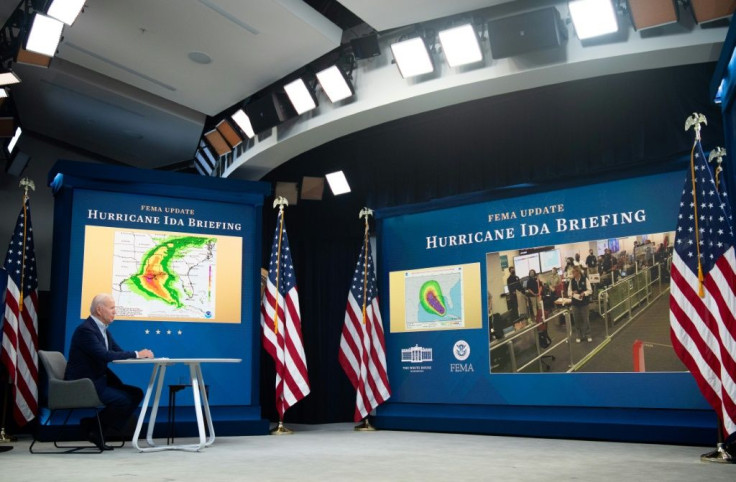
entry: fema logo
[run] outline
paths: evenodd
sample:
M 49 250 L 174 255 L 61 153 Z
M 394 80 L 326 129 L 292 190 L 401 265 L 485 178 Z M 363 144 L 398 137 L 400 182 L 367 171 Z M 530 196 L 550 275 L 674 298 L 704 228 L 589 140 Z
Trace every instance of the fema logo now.
M 455 344 L 453 348 L 453 354 L 458 361 L 464 361 L 469 357 L 470 353 L 470 346 L 466 341 L 462 340 L 458 340 Z

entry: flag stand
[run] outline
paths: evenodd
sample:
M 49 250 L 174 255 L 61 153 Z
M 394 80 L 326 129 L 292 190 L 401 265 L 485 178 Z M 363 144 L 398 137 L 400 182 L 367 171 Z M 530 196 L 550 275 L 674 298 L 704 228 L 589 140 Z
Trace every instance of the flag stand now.
M 7 394 L 8 390 L 7 387 L 11 386 L 10 381 L 6 386 L 6 388 L 3 392 L 3 404 L 2 419 L 0 422 L 2 425 L 0 428 L 0 443 L 7 443 L 17 441 L 17 438 L 11 435 L 6 434 L 5 427 L 6 416 L 7 412 L 8 398 Z
M 284 426 L 283 421 L 279 421 L 279 422 L 276 428 L 272 429 L 270 432 L 271 435 L 289 435 L 294 433 L 293 430 L 289 429 Z
M 363 432 L 369 432 L 376 431 L 376 428 L 371 425 L 368 418 L 365 418 L 361 423 L 355 426 L 354 431 Z

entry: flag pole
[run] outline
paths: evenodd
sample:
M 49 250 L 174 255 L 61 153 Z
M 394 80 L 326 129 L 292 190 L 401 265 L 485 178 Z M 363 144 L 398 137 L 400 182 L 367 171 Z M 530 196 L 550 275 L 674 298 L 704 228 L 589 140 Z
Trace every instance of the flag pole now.
M 369 239 L 369 219 L 373 214 L 373 210 L 365 207 L 359 212 L 359 218 L 364 219 L 364 245 L 363 249 L 364 263 L 364 271 L 362 305 L 362 325 L 366 324 L 367 285 L 368 275 L 368 261 Z M 354 428 L 355 431 L 364 432 L 375 431 L 376 429 L 371 425 L 367 416 Z
M 278 304 L 279 294 L 280 272 L 281 247 L 282 243 L 284 220 L 284 207 L 289 205 L 286 198 L 279 196 L 274 200 L 273 207 L 279 209 L 279 234 L 276 261 L 276 290 L 273 307 L 274 309 L 274 334 L 278 337 Z M 291 434 L 294 432 L 283 425 L 283 415 L 279 414 L 279 421 L 277 427 L 269 432 L 273 435 L 286 435 Z M 283 383 L 283 375 L 281 378 L 281 383 Z
M 717 166 L 714 172 L 716 187 L 716 191 L 720 192 L 720 176 L 723 170 L 722 165 L 722 158 L 727 155 L 726 149 L 721 147 L 717 147 L 711 151 L 709 155 L 708 161 L 711 162 L 715 159 L 717 163 Z
M 735 463 L 734 459 L 730 452 L 729 448 L 726 444 L 724 438 L 724 426 L 721 417 L 718 417 L 717 436 L 717 441 L 715 450 L 701 455 L 701 461 L 706 462 L 729 463 Z M 722 161 L 727 154 L 726 149 L 719 146 L 709 152 L 708 162 L 716 161 L 717 165 L 714 171 L 716 192 L 720 192 L 720 176 L 723 172 Z
M 8 406 L 8 394 L 10 391 L 11 397 L 13 392 L 9 388 L 14 385 L 13 379 L 18 375 L 8 373 L 8 381 L 3 392 L 3 403 L 2 416 L 0 430 L 0 443 L 15 442 L 17 438 L 6 433 L 5 425 Z M 26 202 L 29 198 L 29 189 L 35 191 L 35 184 L 30 178 L 22 178 L 18 186 L 24 189 L 23 202 L 24 219 L 27 219 L 26 208 Z M 21 281 L 19 301 L 19 310 L 22 311 L 23 291 L 23 283 Z M 26 227 L 24 222 L 24 235 L 23 240 L 24 244 L 22 253 L 25 253 Z M 25 271 L 24 267 L 25 263 L 25 255 L 21 256 L 23 267 L 21 271 L 22 276 Z M 17 354 L 17 345 L 15 348 Z
M 695 172 L 694 163 L 694 154 L 697 143 L 701 141 L 701 124 L 707 124 L 707 118 L 702 114 L 694 113 L 686 119 L 685 128 L 686 132 L 692 126 L 695 133 L 695 138 L 691 152 L 691 161 L 690 165 L 692 182 L 692 191 L 695 229 L 697 258 L 698 266 L 698 277 L 699 287 L 698 294 L 701 299 L 705 297 L 703 282 L 704 281 L 700 251 L 698 220 L 698 209 Z

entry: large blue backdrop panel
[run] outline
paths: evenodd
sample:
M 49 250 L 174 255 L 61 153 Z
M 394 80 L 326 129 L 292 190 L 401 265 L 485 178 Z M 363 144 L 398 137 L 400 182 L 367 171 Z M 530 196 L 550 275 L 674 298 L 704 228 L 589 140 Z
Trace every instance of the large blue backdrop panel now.
M 685 172 L 679 171 L 460 205 L 454 199 L 426 204 L 377 212 L 379 241 L 378 263 L 386 336 L 386 346 L 392 397 L 377 412 L 377 424 L 387 428 L 400 428 L 639 440 L 700 441 L 714 436 L 715 419 L 689 373 L 490 373 L 486 270 L 486 254 L 500 252 L 674 231 Z M 413 330 L 396 316 L 409 318 L 414 307 L 396 310 L 397 299 L 405 293 L 395 287 L 398 278 L 429 268 L 477 263 L 481 276 L 474 293 L 465 294 L 483 305 L 474 319 L 466 318 L 461 329 Z M 408 357 L 412 349 L 431 353 L 420 363 Z M 650 424 L 660 428 L 652 431 Z
M 112 293 L 117 303 L 116 321 L 111 325 L 111 333 L 124 349 L 150 348 L 158 357 L 179 358 L 241 358 L 242 363 L 204 365 L 203 369 L 216 422 L 219 413 L 226 413 L 229 420 L 257 423 L 242 430 L 257 432 L 268 427 L 260 419 L 258 380 L 260 354 L 259 319 L 261 237 L 261 207 L 271 187 L 261 183 L 202 178 L 197 176 L 101 166 L 61 161 L 50 171 L 49 182 L 55 193 L 54 252 L 52 270 L 52 297 L 53 311 L 51 348 L 67 353 L 72 334 L 79 323 L 88 316 L 91 297 L 100 292 Z M 110 366 L 127 383 L 145 387 L 150 376 L 148 367 L 129 366 Z M 167 372 L 165 384 L 177 384 L 189 379 L 185 366 L 173 366 Z M 163 272 L 167 281 L 156 284 L 148 269 Z M 177 405 L 191 404 L 191 396 L 184 392 Z M 186 243 L 166 262 L 158 262 L 173 254 L 175 243 Z

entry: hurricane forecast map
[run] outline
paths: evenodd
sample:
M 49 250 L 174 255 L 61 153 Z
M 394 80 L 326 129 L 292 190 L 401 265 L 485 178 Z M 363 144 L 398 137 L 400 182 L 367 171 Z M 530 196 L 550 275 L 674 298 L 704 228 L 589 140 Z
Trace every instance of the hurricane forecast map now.
M 463 287 L 463 266 L 444 268 L 414 272 L 405 272 L 405 286 L 406 312 L 405 317 L 407 330 L 423 330 L 435 328 L 464 328 Z
M 116 316 L 127 318 L 188 318 L 211 319 L 215 317 L 216 295 L 217 238 L 173 233 L 117 230 L 114 234 L 113 249 L 112 293 L 116 301 Z

